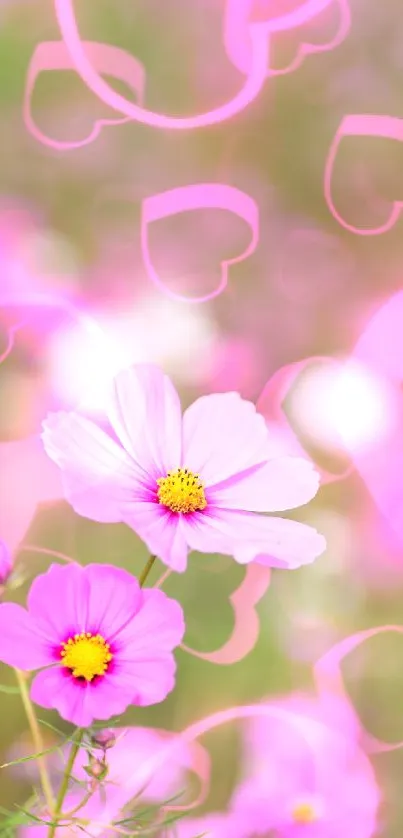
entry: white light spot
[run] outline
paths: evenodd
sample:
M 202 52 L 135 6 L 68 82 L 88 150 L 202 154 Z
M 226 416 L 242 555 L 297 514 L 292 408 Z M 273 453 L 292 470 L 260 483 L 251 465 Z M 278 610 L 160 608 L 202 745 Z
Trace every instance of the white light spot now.
M 342 364 L 328 364 L 308 369 L 300 378 L 290 399 L 290 416 L 297 426 L 310 440 L 333 453 L 339 453 L 346 449 L 350 451 L 369 449 L 388 435 L 395 426 L 397 415 L 397 395 L 390 383 L 378 376 L 368 368 L 354 360 L 350 360 Z

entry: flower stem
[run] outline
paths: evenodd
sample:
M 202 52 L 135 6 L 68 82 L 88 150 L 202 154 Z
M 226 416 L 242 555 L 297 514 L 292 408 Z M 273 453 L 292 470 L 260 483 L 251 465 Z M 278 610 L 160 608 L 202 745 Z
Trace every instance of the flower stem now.
M 76 737 L 72 744 L 68 760 L 65 769 L 63 777 L 57 797 L 53 817 L 54 823 L 49 827 L 48 838 L 54 838 L 61 814 L 64 801 L 67 791 L 75 760 L 77 756 L 82 740 L 84 733 L 84 729 L 78 729 Z
M 33 706 L 30 699 L 26 680 L 24 675 L 20 670 L 15 669 L 16 676 L 21 696 L 22 701 L 30 729 L 36 752 L 40 754 L 45 750 L 40 729 Z M 52 788 L 47 770 L 46 762 L 42 755 L 37 757 L 38 769 L 45 801 L 51 815 L 55 806 Z
M 138 579 L 139 585 L 142 588 L 151 570 L 157 557 L 155 555 L 151 555 L 148 560 L 143 569 Z

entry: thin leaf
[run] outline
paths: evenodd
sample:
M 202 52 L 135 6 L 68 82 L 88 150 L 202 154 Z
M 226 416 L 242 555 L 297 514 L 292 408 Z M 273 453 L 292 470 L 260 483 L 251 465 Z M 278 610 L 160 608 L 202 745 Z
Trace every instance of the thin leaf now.
M 53 752 L 59 749 L 60 745 L 56 745 L 41 752 L 14 760 L 15 761 L 8 762 L 0 765 L 0 769 L 6 768 L 26 762 L 38 759 L 45 755 Z
M 12 685 L 0 684 L 0 693 L 11 694 L 19 694 L 19 688 Z

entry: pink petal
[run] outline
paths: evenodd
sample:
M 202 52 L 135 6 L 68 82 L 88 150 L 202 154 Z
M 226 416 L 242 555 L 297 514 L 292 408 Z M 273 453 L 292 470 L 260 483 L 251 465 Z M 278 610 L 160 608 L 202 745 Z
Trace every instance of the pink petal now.
M 255 407 L 252 403 L 242 399 L 237 393 L 224 393 L 204 396 L 193 403 L 185 412 L 183 422 L 183 464 L 194 472 L 199 474 L 205 484 L 211 486 L 251 467 L 266 461 L 268 457 L 269 437 L 265 421 L 256 411 Z
M 84 684 L 71 676 L 71 674 L 61 667 L 55 666 L 37 674 L 32 683 L 30 693 L 32 701 L 47 709 L 56 709 L 62 718 L 79 727 L 88 727 L 93 721 L 94 693 L 98 690 L 90 683 Z M 105 714 L 102 718 L 108 718 L 107 708 L 100 706 Z
M 162 802 L 180 792 L 186 785 L 185 771 L 191 768 L 194 757 L 193 752 L 194 746 L 190 745 L 185 742 L 179 743 L 172 749 L 168 759 L 164 758 L 168 743 L 179 739 L 177 735 L 149 728 L 134 727 L 124 729 L 123 735 L 118 740 L 108 755 L 109 771 L 109 778 L 125 791 L 126 802 L 138 793 L 149 801 Z M 161 754 L 161 762 L 157 759 Z
M 177 601 L 170 598 L 162 591 L 158 589 L 143 589 L 142 594 L 143 602 L 136 615 L 115 638 L 115 644 L 118 650 L 118 658 L 119 662 L 142 660 L 170 651 L 179 645 L 183 638 L 185 630 L 183 610 Z
M 79 514 L 101 522 L 122 522 L 121 504 L 143 493 L 135 465 L 125 451 L 111 438 L 93 422 L 78 414 L 60 412 L 49 416 L 43 425 L 42 439 L 47 454 L 62 470 L 63 484 L 66 498 Z
M 117 676 L 122 689 L 126 692 L 131 691 L 131 702 L 138 706 L 147 706 L 162 702 L 175 686 L 175 678 L 176 664 L 172 654 L 160 655 L 156 653 L 155 657 L 148 657 L 142 660 L 125 661 L 118 666 Z
M 310 563 L 326 549 L 325 539 L 312 528 L 296 521 L 244 512 L 214 508 L 210 508 L 207 513 L 197 513 L 186 521 L 186 536 L 190 547 L 201 552 L 218 552 L 231 555 L 240 563 L 247 563 L 255 559 L 266 565 L 291 569 Z
M 86 710 L 95 720 L 106 720 L 124 713 L 129 706 L 133 703 L 134 689 L 133 685 L 130 680 L 118 671 L 117 667 L 114 667 L 112 671 L 106 674 L 95 683 L 89 685 L 88 694 L 86 697 Z
M 297 507 L 307 503 L 316 495 L 319 487 L 319 475 L 314 469 L 313 464 L 309 461 L 301 458 L 285 457 L 279 457 L 243 474 L 237 474 L 229 480 L 210 489 L 208 493 L 209 501 L 214 505 L 222 508 L 261 512 L 283 511 Z
M 186 570 L 188 549 L 183 530 L 183 525 L 181 516 L 172 513 L 154 501 L 150 503 L 139 503 L 133 504 L 125 511 L 124 518 L 125 523 L 133 529 L 145 543 L 150 553 L 159 557 L 161 561 L 176 572 L 182 572 Z
M 194 818 L 186 817 L 179 820 L 175 827 L 175 832 L 176 838 L 195 838 L 198 836 L 203 836 L 203 838 L 250 838 L 250 829 L 243 823 L 242 828 L 238 818 L 234 817 L 231 813 L 217 813 L 213 812 Z
M 119 373 L 114 380 L 114 393 L 108 412 L 108 417 L 115 431 L 123 445 L 146 475 L 151 475 L 155 478 L 181 466 L 181 437 L 182 433 L 181 410 L 179 397 L 169 378 L 156 366 L 144 364 L 134 366 Z
M 7 579 L 11 572 L 12 568 L 12 561 L 10 552 L 7 547 L 6 543 L 0 539 L 0 585 L 4 583 Z
M 83 569 L 88 586 L 88 616 L 86 622 L 86 628 L 93 633 L 99 633 L 109 641 L 113 638 L 126 623 L 135 616 L 142 603 L 142 594 L 137 579 L 126 571 L 111 565 L 90 564 Z
M 52 646 L 48 639 L 42 632 L 33 618 L 23 607 L 13 603 L 0 604 L 0 660 L 9 665 L 26 671 L 30 671 L 53 663 Z
M 63 565 L 52 564 L 47 572 L 36 577 L 31 586 L 27 600 L 27 604 L 30 615 L 43 632 L 49 636 L 55 644 L 62 642 L 71 634 L 78 633 L 88 630 L 89 584 L 83 568 L 76 564 Z

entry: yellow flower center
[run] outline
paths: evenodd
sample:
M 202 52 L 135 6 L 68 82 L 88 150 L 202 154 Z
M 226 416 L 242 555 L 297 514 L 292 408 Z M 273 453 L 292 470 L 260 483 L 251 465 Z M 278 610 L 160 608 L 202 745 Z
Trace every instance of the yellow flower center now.
M 300 824 L 308 824 L 312 823 L 317 820 L 317 813 L 314 807 L 310 803 L 306 802 L 302 802 L 295 805 L 292 811 L 292 817 L 295 823 Z
M 100 634 L 94 635 L 90 633 L 81 633 L 69 638 L 64 644 L 63 642 L 61 651 L 62 665 L 70 669 L 74 677 L 79 678 L 83 678 L 89 682 L 96 676 L 100 676 L 104 675 L 112 658 L 109 645 Z
M 158 489 L 157 495 L 159 502 L 173 512 L 182 513 L 188 513 L 203 510 L 207 505 L 203 485 L 200 480 L 198 475 L 186 469 L 178 468 L 176 471 L 168 472 L 166 477 L 161 477 L 157 479 Z

